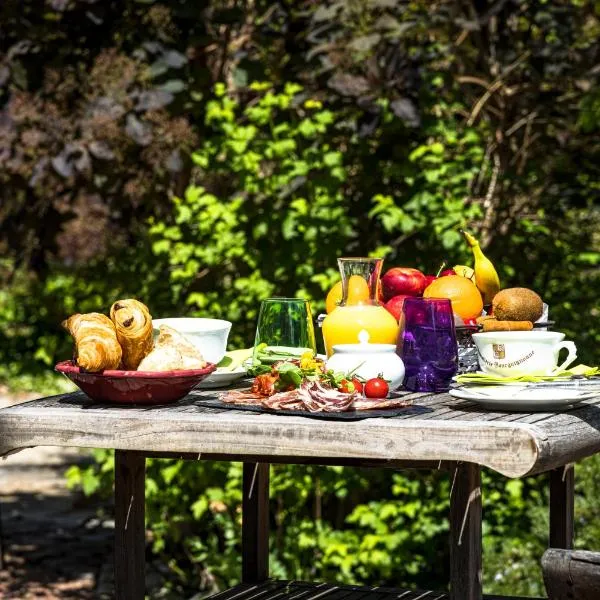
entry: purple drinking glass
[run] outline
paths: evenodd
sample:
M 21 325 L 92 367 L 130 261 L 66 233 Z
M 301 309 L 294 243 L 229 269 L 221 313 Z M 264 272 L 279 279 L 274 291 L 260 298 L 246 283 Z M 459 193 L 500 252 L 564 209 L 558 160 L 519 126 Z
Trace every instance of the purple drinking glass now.
M 451 302 L 447 299 L 411 297 L 404 300 L 400 324 L 397 353 L 403 359 L 405 366 L 404 388 L 412 391 L 439 392 L 448 391 L 452 377 L 457 373 L 458 361 L 458 349 Z

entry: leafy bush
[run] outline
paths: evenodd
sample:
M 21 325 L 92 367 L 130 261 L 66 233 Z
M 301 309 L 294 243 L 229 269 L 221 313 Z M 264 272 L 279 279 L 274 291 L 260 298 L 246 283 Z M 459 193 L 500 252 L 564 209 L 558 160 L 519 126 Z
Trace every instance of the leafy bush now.
M 409 264 L 435 271 L 443 259 L 456 264 L 470 260 L 456 230 L 466 224 L 478 233 L 507 285 L 528 285 L 542 292 L 559 327 L 577 336 L 583 360 L 597 362 L 600 332 L 587 321 L 597 312 L 599 225 L 597 156 L 600 151 L 597 103 L 598 8 L 591 1 L 522 6 L 511 1 L 488 11 L 485 1 L 463 13 L 464 7 L 443 2 L 409 3 L 331 1 L 325 4 L 258 1 L 242 11 L 237 5 L 168 0 L 101 5 L 86 1 L 9 0 L 0 7 L 7 34 L 0 41 L 1 160 L 0 247 L 6 257 L 0 269 L 6 293 L 0 305 L 0 349 L 12 373 L 45 368 L 69 352 L 58 323 L 73 310 L 104 310 L 119 294 L 146 296 L 155 314 L 198 311 L 223 313 L 228 304 L 237 327 L 232 342 L 249 344 L 256 300 L 275 291 L 306 294 L 320 310 L 323 292 L 336 276 L 334 257 L 344 253 L 381 254 L 390 263 Z M 198 216 L 233 238 L 204 235 L 204 250 L 190 249 Z M 218 255 L 224 254 L 226 278 L 218 282 Z M 282 81 L 268 91 L 250 81 Z M 164 251 L 174 241 L 181 254 L 170 258 Z M 208 92 L 217 81 L 218 97 Z
M 333 110 L 314 98 L 298 84 L 286 84 L 281 90 L 268 83 L 252 83 L 244 103 L 218 85 L 215 99 L 207 103 L 206 126 L 213 130 L 202 146 L 191 155 L 196 167 L 192 173 L 192 182 L 183 197 L 175 197 L 171 220 L 154 220 L 150 232 L 155 254 L 167 262 L 173 305 L 186 304 L 191 310 L 231 319 L 237 323 L 234 344 L 250 341 L 260 300 L 270 295 L 299 295 L 312 299 L 317 310 L 323 309 L 325 292 L 339 276 L 332 257 L 346 253 L 392 255 L 397 231 L 408 237 L 417 235 L 432 248 L 437 238 L 445 249 L 466 260 L 466 250 L 456 229 L 478 214 L 479 208 L 464 201 L 468 184 L 482 155 L 477 134 L 471 130 L 457 135 L 444 120 L 432 123 L 425 141 L 408 145 L 403 169 L 389 168 L 389 183 L 380 185 L 382 192 L 372 196 L 368 215 L 363 214 L 367 203 L 357 204 L 350 195 L 358 182 L 350 176 L 352 165 L 376 150 L 373 141 L 362 138 L 347 124 L 347 110 Z M 397 194 L 386 193 L 397 184 L 406 187 L 406 201 L 400 201 Z M 399 119 L 390 112 L 384 114 L 390 129 L 401 126 Z M 426 266 L 427 256 L 423 254 L 419 265 Z

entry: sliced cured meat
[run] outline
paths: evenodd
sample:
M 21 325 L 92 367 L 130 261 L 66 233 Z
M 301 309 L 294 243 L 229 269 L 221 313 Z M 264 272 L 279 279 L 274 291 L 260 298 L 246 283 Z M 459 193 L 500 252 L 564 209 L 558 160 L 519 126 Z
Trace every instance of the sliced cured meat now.
M 382 410 L 406 407 L 412 404 L 412 401 L 401 398 L 371 399 L 361 397 L 358 393 L 344 393 L 332 388 L 327 387 L 316 381 L 305 381 L 300 387 L 294 390 L 275 393 L 269 396 L 254 392 L 254 387 L 250 390 L 240 390 L 230 391 L 221 395 L 221 401 L 232 404 L 261 406 L 271 410 L 292 410 L 314 412 L 335 412 L 375 410 Z
M 251 390 L 233 390 L 220 395 L 221 402 L 241 405 L 260 405 L 263 396 L 252 392 Z
M 412 401 L 401 398 L 373 399 L 363 398 L 359 398 L 352 404 L 352 410 L 386 410 L 398 408 L 401 408 L 412 405 Z
M 266 408 L 274 410 L 303 410 L 303 405 L 299 395 L 298 390 L 292 390 L 294 391 L 280 392 L 266 398 L 261 398 L 260 404 Z
M 354 401 L 359 396 L 356 392 L 349 394 L 341 392 L 336 389 L 325 387 L 317 381 L 312 382 L 310 381 L 302 384 L 300 389 L 304 398 L 307 409 L 313 412 L 342 412 L 348 410 Z

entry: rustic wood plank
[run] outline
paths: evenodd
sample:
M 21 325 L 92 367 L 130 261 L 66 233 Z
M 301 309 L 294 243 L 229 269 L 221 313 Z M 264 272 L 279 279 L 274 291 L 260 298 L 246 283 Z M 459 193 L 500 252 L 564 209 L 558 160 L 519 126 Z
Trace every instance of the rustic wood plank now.
M 2 498 L 0 498 L 0 570 L 3 570 L 5 568 L 4 539 L 3 529 L 2 512 Z
M 404 588 L 374 587 L 347 585 L 336 585 L 324 583 L 313 583 L 301 581 L 269 581 L 262 584 L 251 586 L 247 584 L 241 584 L 212 596 L 206 600 L 298 600 L 302 599 L 311 600 L 448 600 L 448 594 L 440 591 L 411 590 Z M 513 597 L 495 595 L 491 596 L 486 595 L 483 600 L 519 600 Z
M 569 549 L 573 548 L 574 529 L 574 465 L 570 464 L 558 469 L 554 469 L 549 473 L 550 485 L 549 512 L 550 518 L 549 547 L 554 548 Z
M 331 458 L 322 457 L 255 455 L 231 455 L 200 453 L 164 452 L 149 451 L 145 452 L 146 458 L 217 461 L 251 463 L 269 462 L 275 464 L 297 464 L 323 466 L 338 466 L 360 468 L 381 468 L 401 470 L 430 469 L 436 470 L 453 471 L 456 463 L 447 461 L 419 461 L 397 460 L 383 460 L 339 457 Z
M 242 533 L 242 581 L 248 583 L 261 582 L 267 580 L 269 573 L 269 477 L 270 467 L 269 463 L 249 462 L 243 465 Z
M 544 580 L 548 594 L 550 600 L 597 600 L 600 596 L 600 553 L 596 552 L 564 550 L 551 548 L 544 553 L 542 560 L 542 564 Z
M 481 468 L 477 465 L 466 463 L 457 465 L 451 492 L 450 505 L 450 600 L 482 600 L 482 590 L 481 559 L 482 553 L 482 512 L 481 489 Z
M 354 422 L 332 421 L 237 411 L 221 411 L 194 406 L 190 396 L 172 406 L 136 408 L 94 404 L 80 392 L 30 402 L 0 410 L 0 455 L 26 446 L 47 445 L 111 448 L 130 450 L 256 457 L 290 457 L 332 460 L 337 458 L 373 461 L 405 461 L 421 463 L 441 461 L 464 461 L 486 466 L 512 478 L 549 470 L 600 451 L 600 405 L 589 402 L 577 409 L 562 413 L 500 416 L 473 409 L 457 410 L 460 402 L 446 394 L 423 396 L 423 405 L 431 404 L 431 412 L 406 418 L 375 418 Z
M 530 429 L 535 437 L 539 455 L 537 463 L 531 473 L 544 472 L 569 463 L 574 463 L 584 458 L 600 451 L 600 406 L 596 403 L 599 401 L 594 398 L 595 402 L 587 401 L 581 404 L 579 408 L 557 414 L 548 419 L 530 424 L 522 424 Z
M 115 454 L 115 547 L 114 554 L 115 576 L 115 599 L 120 600 L 143 600 L 145 596 L 145 485 L 145 459 L 143 454 L 139 452 L 123 451 L 117 450 Z
M 308 418 L 234 412 L 227 414 L 170 414 L 162 410 L 157 412 L 126 409 L 83 410 L 69 407 L 60 409 L 48 408 L 23 410 L 15 414 L 0 412 L 0 425 L 8 433 L 0 439 L 0 452 L 30 445 L 58 445 L 156 451 L 166 451 L 258 456 L 300 456 L 357 458 L 391 460 L 468 460 L 481 463 L 511 476 L 523 475 L 535 464 L 537 456 L 529 431 L 500 423 L 484 428 L 477 422 L 451 423 L 440 421 L 373 419 L 357 422 L 322 421 Z

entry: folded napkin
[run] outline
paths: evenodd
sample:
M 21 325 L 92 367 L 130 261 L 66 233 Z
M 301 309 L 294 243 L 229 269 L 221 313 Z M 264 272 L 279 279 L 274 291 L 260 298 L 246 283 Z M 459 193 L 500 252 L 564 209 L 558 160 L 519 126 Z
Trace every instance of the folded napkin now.
M 596 375 L 600 375 L 600 368 L 583 365 L 578 365 L 573 368 L 559 371 L 550 375 L 497 376 L 481 372 L 467 373 L 456 376 L 455 381 L 460 384 L 496 385 L 520 383 L 534 383 L 546 381 L 565 381 L 573 377 L 591 377 Z

